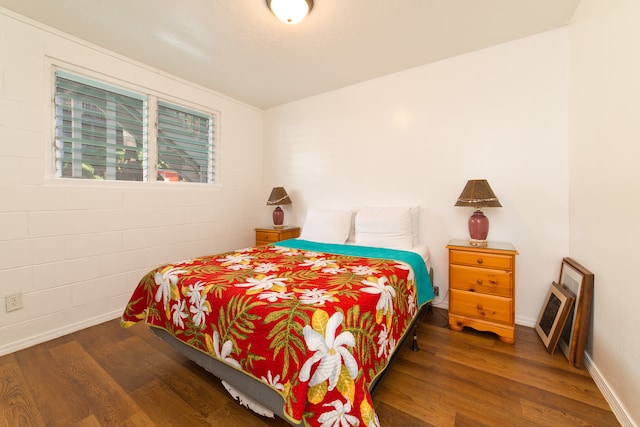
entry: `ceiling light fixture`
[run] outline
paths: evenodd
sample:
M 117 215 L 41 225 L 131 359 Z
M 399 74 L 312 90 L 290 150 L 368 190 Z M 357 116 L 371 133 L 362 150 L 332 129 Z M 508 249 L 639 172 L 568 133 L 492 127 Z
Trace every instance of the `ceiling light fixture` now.
M 278 19 L 287 24 L 296 24 L 302 21 L 313 8 L 313 0 L 265 0 L 269 8 Z

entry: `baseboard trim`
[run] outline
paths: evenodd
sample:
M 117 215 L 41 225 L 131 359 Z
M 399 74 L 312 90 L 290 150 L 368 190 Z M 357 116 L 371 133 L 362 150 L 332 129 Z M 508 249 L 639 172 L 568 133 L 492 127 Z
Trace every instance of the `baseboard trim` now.
M 610 406 L 612 411 L 622 426 L 627 427 L 635 427 L 636 425 L 632 421 L 629 415 L 605 379 L 601 374 L 599 370 L 590 357 L 588 353 L 585 352 L 584 357 L 584 363 L 585 367 L 590 374 L 592 378 L 603 395 L 605 399 Z
M 0 346 L 0 356 L 2 356 L 37 345 L 86 328 L 93 326 L 118 318 L 122 315 L 122 310 L 120 309 L 95 317 L 71 324 L 61 328 L 56 329 L 7 344 Z

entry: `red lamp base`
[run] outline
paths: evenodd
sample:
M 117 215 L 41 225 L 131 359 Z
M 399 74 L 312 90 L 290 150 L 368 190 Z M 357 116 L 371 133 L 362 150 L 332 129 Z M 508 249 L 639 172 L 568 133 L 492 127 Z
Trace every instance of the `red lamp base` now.
M 273 217 L 274 227 L 277 228 L 281 228 L 283 227 L 284 217 L 284 211 L 278 206 L 274 209 L 273 213 Z
M 469 231 L 470 235 L 470 245 L 475 246 L 486 246 L 489 227 L 489 222 L 488 218 L 484 215 L 482 211 L 477 208 L 473 213 L 469 219 L 468 224 Z

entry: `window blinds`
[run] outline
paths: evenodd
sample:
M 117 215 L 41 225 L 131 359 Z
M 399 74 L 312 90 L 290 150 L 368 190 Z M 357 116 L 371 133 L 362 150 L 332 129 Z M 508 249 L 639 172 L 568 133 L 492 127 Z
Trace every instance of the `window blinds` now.
M 176 172 L 180 180 L 191 182 L 213 182 L 214 170 L 213 154 L 214 122 L 213 116 L 176 106 L 159 100 L 158 107 L 158 174 L 166 179 L 171 180 L 176 176 L 170 174 Z
M 96 82 L 92 82 L 58 70 L 56 74 L 55 105 L 56 116 L 55 135 L 56 172 L 58 177 L 83 178 L 142 181 L 145 158 L 146 135 L 144 131 L 147 120 L 144 96 Z

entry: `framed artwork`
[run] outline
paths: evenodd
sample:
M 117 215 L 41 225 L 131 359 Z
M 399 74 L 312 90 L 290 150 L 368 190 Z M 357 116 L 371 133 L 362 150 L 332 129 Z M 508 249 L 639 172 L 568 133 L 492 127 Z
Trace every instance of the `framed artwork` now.
M 573 293 L 575 297 L 575 303 L 561 334 L 558 346 L 568 360 L 568 362 L 578 368 L 584 368 L 584 352 L 587 340 L 593 294 L 594 276 L 591 272 L 573 259 L 565 257 L 562 262 L 559 280 L 559 284 Z
M 550 288 L 536 323 L 535 328 L 546 348 L 549 353 L 553 353 L 556 347 L 570 311 L 574 304 L 575 298 L 571 292 L 554 281 Z

